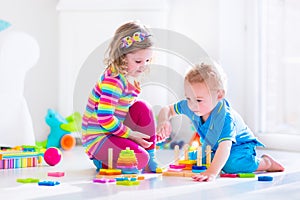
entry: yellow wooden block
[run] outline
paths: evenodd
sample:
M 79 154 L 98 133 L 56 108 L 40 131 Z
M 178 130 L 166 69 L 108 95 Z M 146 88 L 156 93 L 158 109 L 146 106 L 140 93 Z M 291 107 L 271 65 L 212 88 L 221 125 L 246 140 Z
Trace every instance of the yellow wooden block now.
M 197 163 L 197 161 L 195 160 L 179 160 L 179 164 L 193 165 Z
M 118 175 L 122 173 L 122 170 L 120 169 L 100 169 L 99 174 L 102 175 Z
M 161 168 L 156 168 L 156 173 L 162 173 L 163 171 L 163 169 Z
M 116 184 L 117 185 L 131 186 L 135 185 L 139 185 L 140 183 L 140 181 L 135 181 L 126 180 L 122 181 L 117 181 Z

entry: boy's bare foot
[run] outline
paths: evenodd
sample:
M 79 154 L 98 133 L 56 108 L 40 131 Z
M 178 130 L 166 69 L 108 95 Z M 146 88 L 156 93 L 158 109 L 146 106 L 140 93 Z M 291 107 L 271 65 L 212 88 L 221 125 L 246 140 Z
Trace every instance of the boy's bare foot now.
M 271 166 L 265 171 L 270 172 L 280 172 L 284 171 L 284 167 L 278 162 L 274 160 L 271 156 L 265 154 L 260 157 L 263 159 L 265 159 L 266 163 L 267 162 L 269 161 L 271 164 Z

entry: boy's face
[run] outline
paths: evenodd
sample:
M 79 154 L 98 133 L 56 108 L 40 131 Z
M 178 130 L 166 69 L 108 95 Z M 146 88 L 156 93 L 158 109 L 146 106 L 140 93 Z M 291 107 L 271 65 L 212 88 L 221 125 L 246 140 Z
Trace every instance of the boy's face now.
M 185 95 L 188 102 L 188 105 L 191 110 L 197 115 L 202 117 L 205 122 L 207 118 L 208 118 L 211 112 L 214 108 L 218 102 L 223 96 L 217 91 L 210 91 L 205 82 L 201 83 L 192 83 L 192 84 L 185 80 L 184 85 Z
M 139 50 L 131 53 L 126 54 L 125 58 L 127 62 L 128 72 L 127 70 L 128 74 L 126 74 L 133 77 L 137 77 L 140 75 L 146 70 L 147 66 L 148 64 L 149 66 L 152 56 L 152 51 L 151 47 L 146 49 Z

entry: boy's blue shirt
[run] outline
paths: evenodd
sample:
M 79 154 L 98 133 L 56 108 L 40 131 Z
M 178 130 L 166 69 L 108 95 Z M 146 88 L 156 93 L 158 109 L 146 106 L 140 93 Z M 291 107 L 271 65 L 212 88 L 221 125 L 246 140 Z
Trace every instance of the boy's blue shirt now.
M 183 100 L 178 102 L 174 105 L 174 109 L 177 114 L 183 114 L 187 116 L 192 122 L 197 132 L 200 136 L 202 144 L 205 145 L 209 145 L 212 147 L 212 151 L 216 151 L 219 143 L 225 140 L 230 140 L 233 142 L 233 146 L 243 144 L 243 143 L 254 142 L 259 146 L 265 146 L 260 142 L 259 142 L 252 132 L 245 123 L 239 114 L 231 107 L 229 103 L 226 99 L 221 99 L 218 103 L 213 110 L 208 118 L 205 122 L 202 121 L 201 116 L 197 116 L 194 112 L 189 109 L 188 105 L 187 100 Z

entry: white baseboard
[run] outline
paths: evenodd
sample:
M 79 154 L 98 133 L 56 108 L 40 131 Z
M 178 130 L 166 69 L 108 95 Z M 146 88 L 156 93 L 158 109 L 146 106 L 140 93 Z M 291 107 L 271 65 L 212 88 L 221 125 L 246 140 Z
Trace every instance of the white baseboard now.
M 300 135 L 294 134 L 277 134 L 269 133 L 265 133 L 263 134 L 259 134 L 255 135 L 259 138 L 259 140 L 265 144 L 266 148 L 271 149 L 280 150 L 293 151 L 300 152 Z

